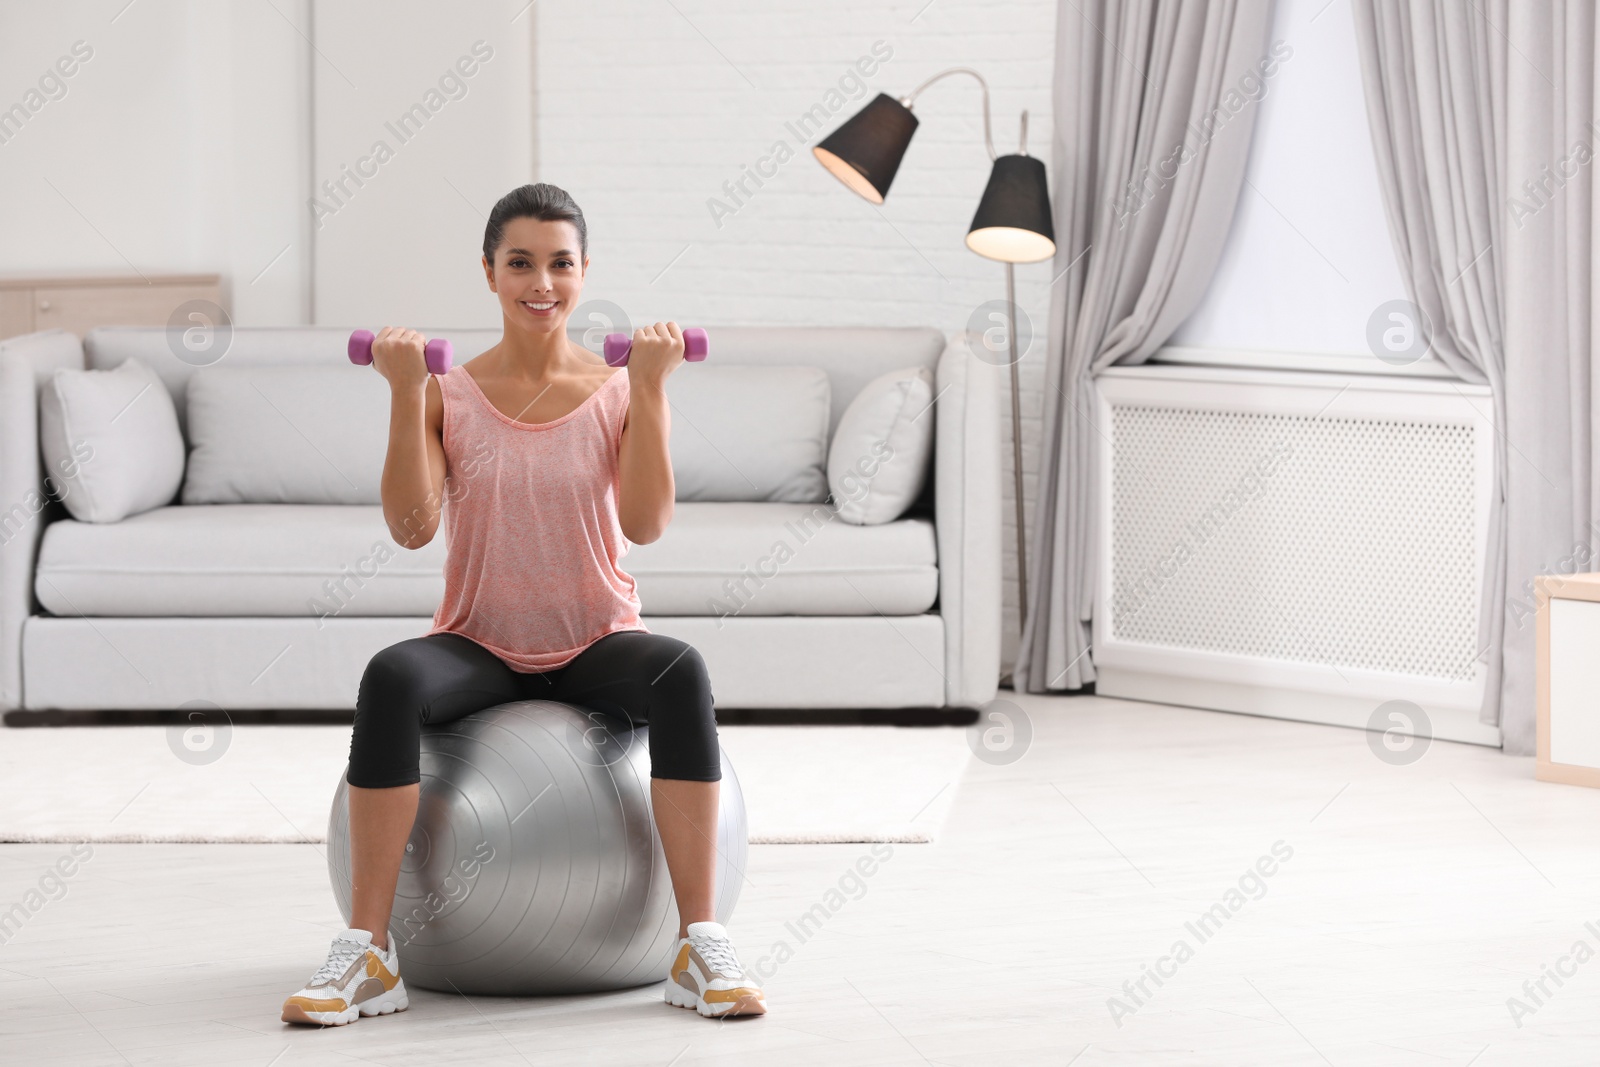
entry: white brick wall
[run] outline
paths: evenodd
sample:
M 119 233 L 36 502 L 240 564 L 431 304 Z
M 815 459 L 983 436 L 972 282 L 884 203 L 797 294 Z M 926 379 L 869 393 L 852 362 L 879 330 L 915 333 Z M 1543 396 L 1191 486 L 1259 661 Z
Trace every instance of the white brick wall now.
M 913 0 L 902 4 L 677 0 L 596 5 L 544 0 L 535 6 L 536 178 L 566 188 L 586 212 L 592 260 L 584 296 L 616 302 L 637 322 L 671 318 L 683 323 L 932 325 L 953 336 L 980 303 L 1005 298 L 1004 266 L 970 253 L 962 242 L 989 173 L 979 83 L 963 74 L 942 79 L 917 100 L 919 127 L 884 206 L 878 208 L 855 196 L 814 161 L 809 148 L 881 91 L 897 97 L 950 66 L 974 67 L 990 85 L 996 152 L 1016 151 L 1020 111 L 1029 110 L 1029 153 L 1049 162 L 1055 3 L 1046 0 L 988 3 Z M 1017 300 L 1039 335 L 1021 363 L 1025 482 L 1030 525 L 1042 397 L 1044 332 L 1052 263 L 1017 267 Z M 1008 671 L 1017 643 L 1009 396 L 1002 395 L 1006 633 L 1003 670 Z M 789 126 L 855 71 L 856 60 L 873 56 L 892 53 L 820 130 L 802 141 Z M 740 176 L 782 140 L 792 153 L 734 214 L 717 222 L 707 204 Z

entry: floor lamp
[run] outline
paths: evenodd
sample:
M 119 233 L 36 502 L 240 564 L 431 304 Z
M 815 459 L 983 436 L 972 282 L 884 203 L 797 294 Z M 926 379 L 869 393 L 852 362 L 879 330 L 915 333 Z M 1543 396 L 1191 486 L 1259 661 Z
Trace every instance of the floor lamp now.
M 873 204 L 882 204 L 919 121 L 910 111 L 914 100 L 929 85 L 950 74 L 965 73 L 977 79 L 983 91 L 984 132 L 992 170 L 965 239 L 967 247 L 979 255 L 1005 263 L 1007 324 L 1011 394 L 1019 632 L 1027 617 L 1027 572 L 1021 444 L 1020 401 L 1013 265 L 1050 259 L 1057 252 L 1044 162 L 1026 154 L 1027 110 L 1022 111 L 1019 152 L 997 157 L 992 140 L 988 88 L 982 76 L 970 68 L 958 67 L 933 75 L 907 96 L 896 99 L 882 93 L 811 149 L 820 163 L 843 183 Z

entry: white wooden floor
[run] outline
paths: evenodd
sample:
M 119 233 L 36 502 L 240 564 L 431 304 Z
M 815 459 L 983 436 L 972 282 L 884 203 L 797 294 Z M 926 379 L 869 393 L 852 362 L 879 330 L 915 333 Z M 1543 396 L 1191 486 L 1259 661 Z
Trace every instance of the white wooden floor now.
M 339 923 L 319 847 L 290 845 L 103 845 L 0 951 L 0 1061 L 7 1064 L 500 1065 L 878 1064 L 1417 1065 L 1597 1064 L 1600 1056 L 1600 934 L 1600 792 L 1534 782 L 1531 760 L 1439 741 L 1410 766 L 1382 762 L 1358 731 L 1106 700 L 1023 697 L 1035 736 L 1021 760 L 1000 766 L 975 761 L 961 784 L 944 841 L 901 846 L 807 942 L 784 925 L 819 903 L 870 846 L 756 846 L 732 932 L 747 965 L 787 940 L 794 953 L 767 982 L 769 1016 L 719 1023 L 662 1004 L 658 985 L 618 994 L 556 999 L 466 998 L 414 990 L 410 1011 L 320 1032 L 279 1023 L 279 1004 L 318 966 Z M 21 900 L 68 845 L 0 845 L 0 908 Z M 1199 936 L 1188 925 L 1217 903 L 1228 916 Z M 1276 845 L 1280 856 L 1268 878 L 1247 875 Z

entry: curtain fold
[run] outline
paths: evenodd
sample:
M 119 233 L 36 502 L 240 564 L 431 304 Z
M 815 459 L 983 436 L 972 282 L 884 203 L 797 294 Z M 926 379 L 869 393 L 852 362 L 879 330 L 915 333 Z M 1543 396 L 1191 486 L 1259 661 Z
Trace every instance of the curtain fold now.
M 1375 153 L 1391 234 L 1410 298 L 1430 320 L 1434 352 L 1458 377 L 1490 385 L 1496 436 L 1493 511 L 1484 567 L 1479 634 L 1486 684 L 1481 719 L 1499 725 L 1507 752 L 1530 754 L 1535 745 L 1533 577 L 1599 567 L 1592 454 L 1595 412 L 1589 350 L 1595 305 L 1590 292 L 1595 251 L 1592 166 L 1595 153 L 1595 12 L 1592 0 L 1519 4 L 1498 0 L 1463 6 L 1454 0 L 1354 0 L 1357 37 Z
M 1466 679 L 1482 661 L 1486 680 L 1480 719 L 1498 724 L 1504 628 L 1507 454 L 1505 415 L 1503 180 L 1506 42 L 1489 21 L 1505 14 L 1506 0 L 1486 0 L 1482 10 L 1442 0 L 1354 0 L 1353 12 L 1370 129 L 1385 212 L 1408 297 L 1429 323 L 1432 352 L 1463 381 L 1489 385 L 1495 434 L 1490 517 L 1486 551 L 1480 572 L 1481 590 L 1476 654 L 1457 666 L 1456 676 Z
M 1506 434 L 1509 447 L 1507 493 L 1507 588 L 1500 701 L 1504 746 L 1510 752 L 1533 753 L 1535 737 L 1535 662 L 1532 584 L 1535 575 L 1600 569 L 1593 559 L 1597 543 L 1593 458 L 1595 405 L 1591 359 L 1595 241 L 1594 195 L 1596 16 L 1593 0 L 1548 0 L 1540 4 L 1510 3 L 1500 27 L 1507 37 L 1506 211 L 1513 221 L 1506 226 Z M 1587 551 L 1589 566 L 1572 565 L 1579 549 Z
M 1028 573 L 1029 607 L 1012 676 L 1017 690 L 1033 692 L 1080 688 L 1096 676 L 1088 655 L 1096 557 L 1094 479 L 1096 448 L 1106 429 L 1094 423 L 1093 375 L 1111 365 L 1143 362 L 1159 348 L 1201 301 L 1223 248 L 1241 190 L 1257 103 L 1282 56 L 1267 48 L 1271 0 L 1066 0 L 1058 7 L 1053 202 L 1058 248 L 1050 304 L 1041 462 Z

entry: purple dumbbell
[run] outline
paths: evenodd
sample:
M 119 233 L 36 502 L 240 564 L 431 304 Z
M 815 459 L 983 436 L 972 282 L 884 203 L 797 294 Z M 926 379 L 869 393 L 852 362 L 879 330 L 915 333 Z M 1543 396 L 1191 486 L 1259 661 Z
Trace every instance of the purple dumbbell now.
M 632 340 L 627 334 L 613 333 L 605 337 L 603 348 L 605 362 L 614 367 L 626 366 L 631 348 Z M 708 354 L 708 338 L 706 330 L 702 328 L 687 328 L 682 331 L 685 345 L 685 362 L 702 362 Z
M 424 349 L 426 365 L 431 374 L 445 375 L 452 367 L 453 349 L 448 339 L 434 338 L 427 342 Z M 370 365 L 373 361 L 372 347 L 376 334 L 364 329 L 357 329 L 350 336 L 348 344 L 348 355 L 351 362 L 358 365 Z

